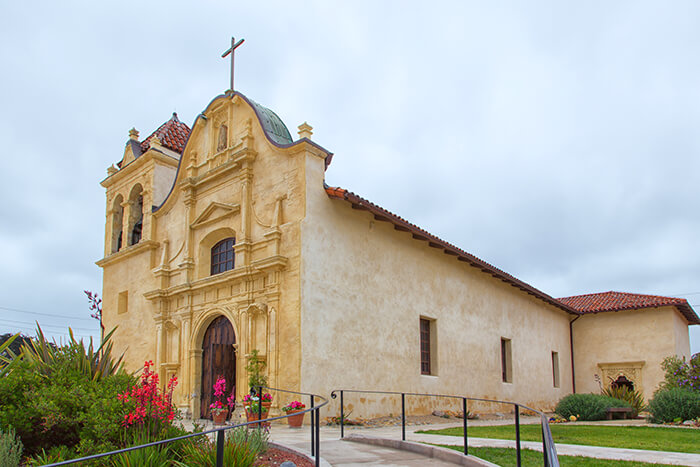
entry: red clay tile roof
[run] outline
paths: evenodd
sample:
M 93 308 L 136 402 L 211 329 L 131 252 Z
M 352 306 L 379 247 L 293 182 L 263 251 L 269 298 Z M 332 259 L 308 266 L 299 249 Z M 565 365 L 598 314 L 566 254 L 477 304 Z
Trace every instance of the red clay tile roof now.
M 700 319 L 685 299 L 679 298 L 609 291 L 609 292 L 598 293 L 559 298 L 559 301 L 573 308 L 582 313 L 593 313 L 650 308 L 655 308 L 665 306 L 674 306 L 683 314 L 690 324 L 700 324 Z
M 415 239 L 427 241 L 429 246 L 443 250 L 445 254 L 450 255 L 479 269 L 545 302 L 572 314 L 579 315 L 580 313 L 568 305 L 559 301 L 511 275 L 439 238 L 398 216 L 353 193 L 342 188 L 325 186 L 326 193 L 330 198 L 344 200 L 350 203 L 354 209 L 366 210 L 373 214 L 376 220 L 391 222 L 396 230 L 410 232 Z
M 142 152 L 144 152 L 150 148 L 150 142 L 154 135 L 157 135 L 163 146 L 181 154 L 186 143 L 191 130 L 185 123 L 180 122 L 175 111 L 170 120 L 169 120 L 163 124 L 141 143 Z

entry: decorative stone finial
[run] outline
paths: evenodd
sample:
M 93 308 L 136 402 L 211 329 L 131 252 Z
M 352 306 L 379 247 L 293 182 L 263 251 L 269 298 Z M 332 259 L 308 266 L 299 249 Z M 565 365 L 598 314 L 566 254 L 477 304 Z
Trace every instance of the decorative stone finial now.
M 132 127 L 133 128 L 129 130 L 129 138 L 132 140 L 138 141 L 139 135 L 139 131 Z
M 311 139 L 313 132 L 312 133 L 313 128 L 306 122 L 304 122 L 304 123 L 298 126 L 298 134 L 300 138 L 304 138 Z
M 107 168 L 107 173 L 109 177 L 119 171 L 118 170 L 113 164 L 112 164 L 111 166 Z

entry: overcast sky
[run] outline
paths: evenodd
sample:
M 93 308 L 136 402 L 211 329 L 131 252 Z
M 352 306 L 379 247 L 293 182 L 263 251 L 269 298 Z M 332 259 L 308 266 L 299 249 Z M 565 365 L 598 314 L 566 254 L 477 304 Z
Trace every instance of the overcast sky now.
M 0 175 L 0 332 L 32 331 L 35 319 L 53 336 L 63 335 L 70 324 L 79 336 L 98 335 L 98 323 L 90 319 L 84 289 L 101 292 L 101 271 L 94 263 L 103 253 L 105 206 L 104 189 L 99 185 L 109 165 L 120 160 L 132 125 L 145 137 L 176 112 L 189 126 L 212 98 L 229 88 L 229 62 L 220 58 L 233 36 L 246 38 L 236 55 L 236 89 L 278 113 L 296 138 L 297 126 L 307 120 L 314 128 L 313 139 L 336 155 L 326 175 L 328 184 L 348 188 L 555 297 L 611 290 L 685 297 L 700 311 L 700 196 L 695 188 L 700 183 L 700 53 L 700 3 L 690 1 L 490 2 L 220 2 L 73 2 L 0 2 Z M 700 352 L 700 326 L 691 327 L 691 351 Z

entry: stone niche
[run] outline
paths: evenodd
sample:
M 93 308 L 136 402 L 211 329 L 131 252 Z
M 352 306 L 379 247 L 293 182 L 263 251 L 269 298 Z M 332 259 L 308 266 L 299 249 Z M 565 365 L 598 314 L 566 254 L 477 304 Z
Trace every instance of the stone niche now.
M 634 390 L 640 390 L 643 388 L 642 375 L 642 369 L 645 363 L 644 361 L 636 361 L 633 362 L 598 363 L 598 366 L 601 378 L 601 382 L 604 388 L 610 387 L 611 383 L 617 380 L 621 376 L 623 376 L 634 384 Z

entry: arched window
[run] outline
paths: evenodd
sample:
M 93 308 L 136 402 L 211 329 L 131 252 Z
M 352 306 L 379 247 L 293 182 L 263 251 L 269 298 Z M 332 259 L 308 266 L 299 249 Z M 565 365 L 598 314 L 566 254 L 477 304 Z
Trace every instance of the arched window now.
M 123 197 L 118 194 L 113 203 L 112 216 L 111 250 L 112 254 L 118 252 L 122 246 L 122 239 L 123 205 L 122 207 Z
M 140 184 L 136 184 L 133 188 L 129 197 L 129 206 L 130 206 L 128 231 L 128 245 L 134 245 L 139 243 L 142 236 L 143 214 L 143 189 Z
M 235 238 L 231 237 L 220 241 L 211 249 L 211 275 L 220 273 L 234 269 L 234 252 Z

